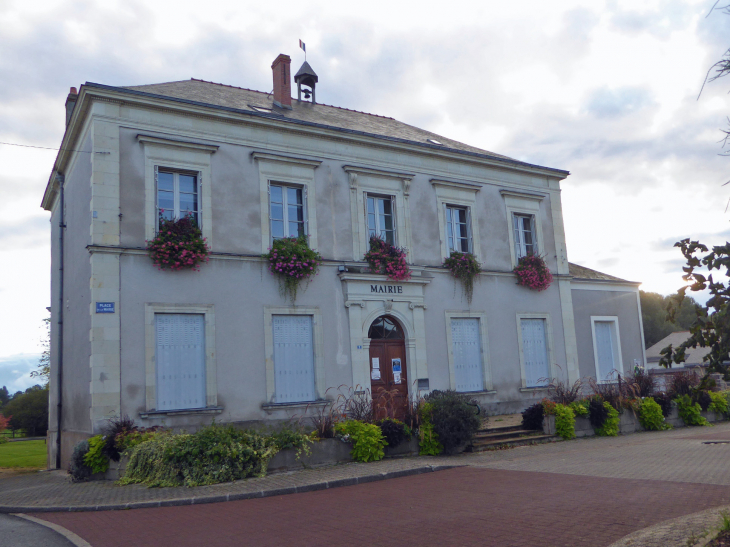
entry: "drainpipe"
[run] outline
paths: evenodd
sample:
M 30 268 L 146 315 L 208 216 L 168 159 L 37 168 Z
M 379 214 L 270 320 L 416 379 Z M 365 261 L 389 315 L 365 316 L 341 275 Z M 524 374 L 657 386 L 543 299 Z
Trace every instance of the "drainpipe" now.
M 63 393 L 62 389 L 63 379 L 63 324 L 64 302 L 64 232 L 66 227 L 65 222 L 64 187 L 64 177 L 60 172 L 57 176 L 60 189 L 60 208 L 59 231 L 59 301 L 58 324 L 58 375 L 57 373 L 58 387 L 57 420 L 56 457 L 56 468 L 61 469 L 61 442 Z

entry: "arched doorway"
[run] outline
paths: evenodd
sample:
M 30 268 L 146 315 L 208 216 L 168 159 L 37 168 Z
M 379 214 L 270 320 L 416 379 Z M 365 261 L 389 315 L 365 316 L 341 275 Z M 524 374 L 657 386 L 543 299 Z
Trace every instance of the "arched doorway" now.
M 369 351 L 371 380 L 371 391 L 376 419 L 380 419 L 388 416 L 403 420 L 405 416 L 408 399 L 408 378 L 406 362 L 405 339 L 404 332 L 397 320 L 390 316 L 384 315 L 374 320 L 369 329 L 370 347 Z

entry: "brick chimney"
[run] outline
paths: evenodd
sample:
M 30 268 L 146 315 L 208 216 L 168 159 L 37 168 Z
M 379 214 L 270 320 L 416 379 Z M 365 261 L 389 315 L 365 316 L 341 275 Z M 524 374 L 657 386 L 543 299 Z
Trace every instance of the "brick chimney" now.
M 78 97 L 77 89 L 75 87 L 71 87 L 65 103 L 66 113 L 66 126 L 68 126 Z
M 274 104 L 280 108 L 291 109 L 292 107 L 290 67 L 291 59 L 288 55 L 283 54 L 279 54 L 272 65 L 274 90 Z

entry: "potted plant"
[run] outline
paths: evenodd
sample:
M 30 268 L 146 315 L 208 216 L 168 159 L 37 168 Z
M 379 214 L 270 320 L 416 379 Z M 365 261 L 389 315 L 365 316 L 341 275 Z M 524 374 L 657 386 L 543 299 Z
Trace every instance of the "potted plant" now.
M 322 260 L 320 254 L 309 247 L 306 236 L 275 239 L 267 254 L 261 255 L 268 261 L 270 272 L 278 278 L 281 297 L 289 296 L 294 304 L 301 283 L 310 281 L 313 276 L 317 274 Z
M 443 266 L 448 269 L 454 277 L 462 282 L 463 289 L 469 304 L 471 304 L 473 293 L 473 288 L 474 280 L 478 275 L 481 270 L 481 266 L 472 253 L 464 253 L 453 251 L 447 259 L 445 259 Z
M 150 241 L 146 241 L 147 249 L 154 265 L 161 269 L 177 270 L 190 269 L 199 272 L 199 265 L 203 262 L 208 262 L 209 248 L 205 239 L 191 214 L 179 219 L 166 219 L 161 216 L 164 211 L 161 211 L 158 234 Z
M 368 263 L 372 273 L 383 274 L 387 275 L 389 279 L 401 281 L 410 279 L 411 273 L 408 265 L 406 261 L 406 250 L 391 244 L 376 236 L 371 236 L 369 241 L 370 247 L 364 258 Z
M 537 291 L 542 291 L 548 288 L 552 282 L 553 278 L 544 260 L 540 255 L 529 254 L 520 258 L 517 265 L 513 270 L 518 279 L 517 283 Z

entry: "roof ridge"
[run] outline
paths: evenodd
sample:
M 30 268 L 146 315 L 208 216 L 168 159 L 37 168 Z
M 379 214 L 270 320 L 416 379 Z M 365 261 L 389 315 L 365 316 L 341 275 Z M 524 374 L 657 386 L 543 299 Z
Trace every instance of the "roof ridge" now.
M 370 116 L 382 118 L 397 121 L 395 118 L 356 110 L 322 103 L 315 103 L 315 105 L 358 113 Z M 190 77 L 190 80 L 237 89 L 268 95 L 272 95 L 273 92 L 269 93 L 242 87 L 199 79 Z

